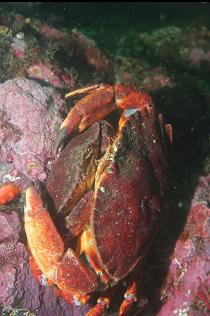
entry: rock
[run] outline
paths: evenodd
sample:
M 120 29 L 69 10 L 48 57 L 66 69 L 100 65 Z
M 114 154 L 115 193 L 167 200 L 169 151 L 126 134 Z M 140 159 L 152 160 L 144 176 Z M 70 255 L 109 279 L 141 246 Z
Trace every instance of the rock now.
M 55 288 L 38 284 L 35 280 L 31 272 L 29 265 L 27 264 L 17 277 L 17 280 L 15 284 L 15 299 L 21 302 L 22 306 L 28 309 L 34 313 L 38 316 L 45 316 L 52 315 L 58 316 L 62 315 L 63 316 L 67 316 L 71 315 L 74 316 L 78 316 L 85 315 L 85 312 L 87 312 L 88 306 L 77 307 L 67 304 L 63 298 L 56 296 Z
M 49 40 L 54 40 L 57 42 L 58 46 L 58 47 L 62 47 L 67 48 L 70 43 L 70 40 L 69 35 L 61 31 L 56 28 L 45 23 L 42 23 L 39 19 L 33 18 L 26 18 L 25 21 L 26 24 L 29 25 L 35 30 Z
M 172 88 L 176 85 L 171 75 L 169 75 L 164 67 L 154 67 L 144 60 L 143 59 L 139 60 L 134 58 L 130 58 L 121 56 L 117 56 L 115 63 L 115 81 L 119 83 L 127 85 L 128 84 L 140 87 L 144 90 L 150 92 L 148 93 L 153 93 L 160 90 L 164 88 Z
M 16 57 L 21 59 L 25 57 L 25 51 L 27 47 L 27 45 L 24 39 L 25 38 L 18 38 L 18 34 L 24 34 L 22 33 L 18 33 L 15 37 L 12 38 L 12 42 L 11 47 L 14 53 L 14 54 Z
M 65 107 L 60 95 L 56 93 L 53 88 L 45 87 L 41 87 L 37 82 L 22 78 L 7 81 L 0 85 L 0 137 L 1 141 L 0 162 L 0 172 L 2 181 L 20 181 L 23 187 L 27 184 L 29 179 L 44 181 L 49 163 L 53 161 L 54 157 L 54 142 L 56 135 L 56 129 L 58 129 L 61 123 L 61 116 L 64 111 Z M 0 207 L 0 312 L 4 315 L 20 315 L 33 313 L 38 316 L 57 315 L 69 316 L 70 315 L 84 315 L 90 306 L 77 307 L 67 304 L 65 300 L 56 294 L 56 288 L 36 282 L 29 265 L 29 252 L 27 248 L 23 222 L 23 213 L 24 205 L 20 199 L 18 202 Z
M 208 298 L 206 294 L 210 285 L 209 274 L 210 253 L 209 244 L 209 234 L 210 228 L 209 224 L 210 212 L 209 208 L 202 204 L 198 204 L 191 209 L 189 213 L 186 225 L 183 232 L 177 242 L 171 258 L 168 275 L 162 290 L 162 299 L 165 301 L 157 316 L 173 315 L 208 315 Z
M 210 230 L 209 185 L 210 178 L 209 167 L 209 158 L 207 158 L 202 168 L 196 178 L 196 185 L 191 193 L 189 201 L 187 201 L 183 198 L 182 202 L 173 201 L 169 210 L 169 219 L 167 218 L 161 233 L 146 261 L 145 267 L 142 273 L 141 287 L 142 295 L 147 297 L 148 301 L 142 312 L 142 316 L 154 315 L 163 316 L 173 315 L 182 316 L 205 316 L 209 315 L 209 292 L 210 282 L 209 275 L 210 259 L 209 234 Z M 180 201 L 180 192 L 178 195 L 178 201 Z M 175 193 L 176 188 L 172 190 Z M 189 178 L 186 182 L 189 183 Z
M 71 89 L 75 87 L 75 81 L 74 76 L 64 71 L 61 71 L 57 65 L 57 67 L 52 65 L 46 66 L 46 65 L 42 63 L 38 63 L 31 66 L 27 69 L 27 71 L 29 78 L 42 80 L 46 82 L 51 84 L 53 86 L 59 88 L 66 88 L 70 90 Z
M 54 143 L 57 131 L 62 121 L 61 117 L 65 111 L 65 105 L 59 94 L 55 92 L 53 88 L 45 87 L 41 87 L 41 85 L 34 81 L 22 78 L 18 78 L 13 80 L 9 80 L 0 85 L 0 139 L 1 143 L 0 154 L 0 175 L 3 183 L 15 177 L 20 177 L 25 184 L 27 178 L 35 181 L 37 180 L 44 181 L 46 177 L 46 172 L 54 158 Z
M 175 244 L 174 249 L 169 259 L 169 264 L 166 278 L 160 292 L 162 305 L 157 315 L 159 316 L 174 315 L 207 316 L 209 313 L 209 297 L 208 290 L 210 286 L 209 272 L 210 260 L 209 236 L 210 228 L 210 208 L 208 207 L 209 199 L 209 173 L 208 173 L 199 177 L 197 183 L 194 194 L 192 198 L 190 208 L 184 228 Z M 159 248 L 160 253 L 164 253 L 164 249 L 168 247 L 166 244 Z M 166 264 L 163 260 L 162 265 Z
M 93 67 L 98 71 L 107 71 L 112 65 L 111 61 L 101 53 L 99 49 L 96 44 L 96 42 L 90 39 L 81 32 L 75 29 L 73 31 L 72 29 L 71 39 L 72 43 L 71 44 L 74 51 L 74 54 L 82 59 L 84 59 L 86 63 Z
M 27 258 L 27 253 L 25 248 L 23 244 L 19 242 L 19 236 L 21 228 L 20 219 L 16 212 L 6 213 L 4 209 L 0 213 L 0 227 L 1 231 L 0 246 L 0 305 L 4 306 L 8 306 L 14 302 L 15 296 L 15 283 L 18 275 L 22 270 Z
M 189 55 L 189 59 L 192 63 L 193 64 L 198 65 L 203 61 L 207 60 L 208 62 L 208 55 L 204 52 L 203 48 L 196 48 L 198 47 L 194 48 L 190 51 Z
M 96 71 L 108 71 L 112 66 L 112 64 L 108 57 L 104 56 L 99 49 L 95 41 L 89 38 L 81 32 L 75 29 L 74 28 L 70 34 L 61 31 L 47 24 L 42 23 L 39 19 L 26 19 L 25 22 L 47 39 L 54 40 L 58 48 L 65 48 L 69 55 L 73 55 L 74 58 L 79 59 L 89 65 L 93 67 Z
M 60 315 L 66 316 L 73 315 L 84 315 L 89 306 L 77 308 L 67 304 L 62 298 L 56 296 L 55 293 L 54 288 L 38 284 L 35 280 L 31 272 L 28 262 L 28 252 L 26 246 L 20 241 L 24 238 L 21 234 L 21 220 L 22 214 L 17 208 L 9 214 L 7 207 L 1 207 L 0 212 L 0 229 L 1 231 L 0 242 L 0 313 L 4 312 L 4 315 L 11 315 L 10 312 L 14 311 L 15 308 L 19 306 L 21 301 L 21 307 L 29 310 L 38 316 L 55 315 L 59 316 Z M 19 315 L 24 315 L 20 313 Z

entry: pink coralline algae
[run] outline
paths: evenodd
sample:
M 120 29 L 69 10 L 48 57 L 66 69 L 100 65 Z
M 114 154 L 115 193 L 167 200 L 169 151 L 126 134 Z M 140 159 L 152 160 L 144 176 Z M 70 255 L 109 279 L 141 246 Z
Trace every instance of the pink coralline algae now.
M 208 310 L 210 307 L 208 290 L 210 286 L 210 281 L 209 276 L 210 270 L 210 251 L 209 247 L 210 217 L 210 210 L 205 204 L 198 204 L 193 206 L 189 213 L 186 225 L 182 234 L 177 242 L 172 256 L 168 274 L 165 284 L 161 292 L 164 303 L 157 316 L 175 315 L 180 316 L 201 316 L 208 315 Z
M 13 80 L 9 80 L 0 86 L 0 178 L 3 183 L 12 180 L 20 183 L 24 188 L 30 179 L 44 181 L 46 177 L 47 169 L 50 169 L 51 163 L 54 159 L 54 141 L 62 120 L 61 117 L 65 110 L 65 106 L 59 94 L 55 93 L 53 88 L 45 87 L 41 87 L 37 82 L 23 78 L 18 78 Z M 24 206 L 20 198 L 14 203 L 0 206 L 0 314 L 5 313 L 10 316 L 13 309 L 18 308 L 29 310 L 37 316 L 60 315 L 67 316 L 71 315 L 78 316 L 84 316 L 89 306 L 76 307 L 66 303 L 64 299 L 56 295 L 56 288 L 36 282 L 29 265 L 29 252 L 27 248 L 24 230 L 23 215 Z
M 12 308 L 18 307 L 21 301 L 22 308 L 27 309 L 34 313 L 34 315 L 43 316 L 53 315 L 57 316 L 61 315 L 66 316 L 72 315 L 77 316 L 85 315 L 88 307 L 74 307 L 67 304 L 61 297 L 56 297 L 54 288 L 47 285 L 38 284 L 35 280 L 31 272 L 28 262 L 28 252 L 25 245 L 21 241 L 22 237 L 21 236 L 21 211 L 13 206 L 15 210 L 8 212 L 8 207 L 2 206 L 0 212 L 0 229 L 1 233 L 0 240 L 0 313 L 8 311 L 8 314 L 11 315 L 9 312 Z
M 47 39 L 53 39 L 56 44 L 58 48 L 64 48 L 69 51 L 70 56 L 81 59 L 87 64 L 93 67 L 97 71 L 105 71 L 109 70 L 112 65 L 111 61 L 105 56 L 101 52 L 97 46 L 95 41 L 89 38 L 81 32 L 75 29 L 73 29 L 71 33 L 68 34 L 57 29 L 49 25 L 41 23 L 38 19 L 26 19 L 26 23 L 27 23 L 38 32 Z
M 14 285 L 18 274 L 22 269 L 27 257 L 27 253 L 23 244 L 19 242 L 19 235 L 21 228 L 20 224 L 20 220 L 16 212 L 13 211 L 9 214 L 0 211 L 0 227 L 1 231 L 0 244 L 0 305 L 7 306 L 13 303 L 15 294 L 15 289 Z
M 52 39 L 58 40 L 64 46 L 68 45 L 69 41 L 69 37 L 66 34 L 55 28 L 46 24 L 40 24 L 39 31 L 39 32 L 47 38 Z
M 145 78 L 142 83 L 144 88 L 145 89 L 152 92 L 152 91 L 156 91 L 162 88 L 168 87 L 169 88 L 173 87 L 174 85 L 172 78 L 171 78 L 164 73 L 163 69 L 159 68 L 153 68 L 155 69 L 151 69 L 151 71 L 145 71 L 145 75 L 144 73 Z
M 21 59 L 25 57 L 25 51 L 27 47 L 27 45 L 23 38 L 14 37 L 12 40 L 12 42 L 11 47 L 14 53 L 14 54 L 16 57 Z
M 192 64 L 196 65 L 200 65 L 201 63 L 207 61 L 205 62 L 210 62 L 210 51 L 205 52 L 203 48 L 196 47 L 194 48 L 193 48 L 189 54 L 188 59 L 189 57 L 189 59 L 192 63 Z
M 53 86 L 57 88 L 65 88 L 72 89 L 75 85 L 75 81 L 73 75 L 70 74 L 60 70 L 58 67 L 54 66 L 47 66 L 42 63 L 38 63 L 31 66 L 27 69 L 28 76 L 29 78 L 42 80 L 49 83 Z
M 54 143 L 57 131 L 62 121 L 61 117 L 65 111 L 65 105 L 60 95 L 54 92 L 53 88 L 47 87 L 43 87 L 34 81 L 22 78 L 9 80 L 0 85 L 0 141 L 1 145 L 0 150 L 0 177 L 3 183 L 16 177 L 20 178 L 44 181 L 46 177 L 46 170 L 54 159 Z
M 142 87 L 142 89 L 147 91 L 151 93 L 158 91 L 163 88 L 171 88 L 175 86 L 175 82 L 171 75 L 169 75 L 165 68 L 161 67 L 153 67 L 144 60 L 138 60 L 138 59 L 119 56 L 116 61 L 115 68 L 116 69 L 115 76 L 116 81 L 126 85 L 128 84 L 131 85 Z
M 96 44 L 95 41 L 94 41 L 90 39 L 82 33 L 75 29 L 75 30 L 72 31 L 72 36 L 71 34 L 72 40 L 72 46 L 75 51 L 75 55 L 80 57 L 84 59 L 89 65 L 94 67 L 97 71 L 104 71 L 108 69 L 111 65 L 111 64 L 110 60 L 101 53 Z

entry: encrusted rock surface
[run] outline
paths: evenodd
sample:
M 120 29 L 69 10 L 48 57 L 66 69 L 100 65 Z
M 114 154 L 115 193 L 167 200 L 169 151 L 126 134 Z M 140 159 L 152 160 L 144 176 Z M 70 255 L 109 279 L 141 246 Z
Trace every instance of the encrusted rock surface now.
M 53 315 L 57 316 L 61 315 L 65 316 L 74 315 L 84 315 L 88 307 L 80 307 L 80 308 L 69 305 L 61 298 L 56 296 L 55 288 L 39 284 L 35 280 L 31 272 L 28 261 L 29 254 L 26 245 L 24 232 L 22 230 L 23 225 L 22 221 L 23 209 L 22 211 L 22 204 L 20 208 L 15 204 L 13 205 L 14 211 L 11 211 L 11 206 L 2 206 L 0 209 L 0 229 L 1 233 L 0 240 L 0 312 L 5 312 L 6 315 L 11 310 L 12 306 L 20 306 L 31 311 L 34 315 L 43 316 Z
M 43 181 L 46 177 L 46 171 L 54 157 L 53 147 L 57 131 L 62 121 L 61 117 L 65 110 L 65 106 L 64 102 L 59 94 L 55 92 L 53 88 L 40 86 L 37 82 L 23 78 L 17 78 L 7 81 L 0 85 L 0 139 L 1 143 L 0 154 L 0 175 L 3 183 L 14 178 L 12 177 L 19 177 L 25 182 L 27 178 Z

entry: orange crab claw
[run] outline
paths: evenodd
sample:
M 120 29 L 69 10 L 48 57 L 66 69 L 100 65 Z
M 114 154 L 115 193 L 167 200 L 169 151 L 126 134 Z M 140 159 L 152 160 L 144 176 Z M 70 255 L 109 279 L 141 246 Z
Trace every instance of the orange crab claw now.
M 43 203 L 36 190 L 34 186 L 30 186 L 26 191 L 25 223 L 25 229 L 30 250 L 39 268 L 43 273 L 49 280 L 53 280 L 56 270 L 57 265 L 60 259 L 64 252 L 64 245 L 63 241 L 54 225 L 54 224 L 47 210 L 43 207 Z
M 96 85 L 74 91 L 66 95 L 66 97 L 74 96 L 83 93 L 91 92 L 82 99 L 75 105 L 61 125 L 59 134 L 58 135 L 55 146 L 56 148 L 56 153 L 67 138 L 74 136 L 74 133 L 81 132 L 93 123 L 103 118 L 113 111 L 117 106 L 113 103 L 114 93 L 114 88 L 110 85 L 106 85 L 102 84 L 100 85 Z
M 119 84 L 114 85 L 102 84 L 100 85 L 94 85 L 86 88 L 82 88 L 67 94 L 66 97 L 67 98 L 84 93 L 89 93 L 75 105 L 61 125 L 60 132 L 56 141 L 56 153 L 60 149 L 62 145 L 68 137 L 72 137 L 76 132 L 81 132 L 93 123 L 105 117 L 110 113 L 117 108 L 123 109 L 125 117 L 132 115 L 137 109 L 142 109 L 146 106 L 150 105 L 152 101 L 150 96 L 146 93 L 142 93 L 128 86 L 123 86 Z
M 16 198 L 20 193 L 20 188 L 16 185 L 12 183 L 7 183 L 9 184 L 4 184 L 0 189 L 0 205 L 3 205 L 10 202 Z
M 55 283 L 61 291 L 68 293 L 71 295 L 76 293 L 79 294 L 86 294 L 93 291 L 98 286 L 97 277 L 88 267 L 82 260 L 78 258 L 74 251 L 69 248 L 64 254 L 64 243 L 51 218 L 46 208 L 43 207 L 43 203 L 39 195 L 34 186 L 30 186 L 26 191 L 25 223 L 25 229 L 29 247 L 38 267 L 47 278 Z

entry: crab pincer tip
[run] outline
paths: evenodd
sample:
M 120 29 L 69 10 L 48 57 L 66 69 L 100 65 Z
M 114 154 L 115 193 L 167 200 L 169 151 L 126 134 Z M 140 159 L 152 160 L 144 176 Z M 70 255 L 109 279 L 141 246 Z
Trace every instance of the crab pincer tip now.
M 27 184 L 26 189 L 27 191 L 28 188 L 35 187 L 35 183 L 33 181 L 29 181 Z
M 63 149 L 64 145 L 65 142 L 68 136 L 68 132 L 66 128 L 64 127 L 60 130 L 55 143 L 55 154 L 59 154 L 62 149 Z

